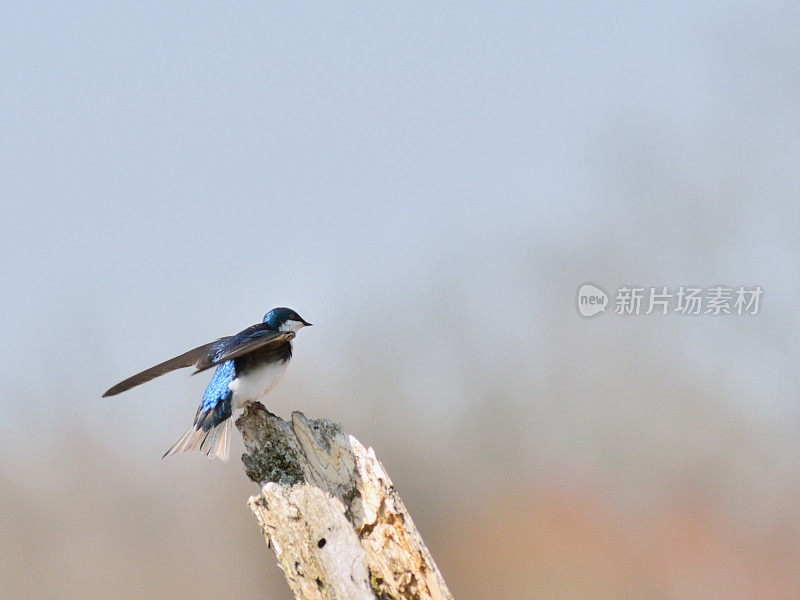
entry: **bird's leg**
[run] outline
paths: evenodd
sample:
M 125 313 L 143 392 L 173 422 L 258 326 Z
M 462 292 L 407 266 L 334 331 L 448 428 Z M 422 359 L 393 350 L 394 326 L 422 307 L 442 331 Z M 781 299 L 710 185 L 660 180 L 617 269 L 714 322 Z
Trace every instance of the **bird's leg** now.
M 270 412 L 261 402 L 257 401 L 250 401 L 245 404 L 243 408 L 247 411 L 249 410 L 254 411 L 261 411 L 271 416 L 278 417 Z

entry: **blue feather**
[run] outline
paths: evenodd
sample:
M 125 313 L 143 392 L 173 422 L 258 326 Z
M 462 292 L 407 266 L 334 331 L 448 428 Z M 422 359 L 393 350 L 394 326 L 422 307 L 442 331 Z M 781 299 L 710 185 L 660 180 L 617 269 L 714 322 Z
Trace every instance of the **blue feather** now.
M 234 359 L 220 364 L 206 389 L 196 417 L 195 427 L 205 431 L 214 427 L 232 416 L 232 397 L 233 393 L 229 385 L 238 375 Z

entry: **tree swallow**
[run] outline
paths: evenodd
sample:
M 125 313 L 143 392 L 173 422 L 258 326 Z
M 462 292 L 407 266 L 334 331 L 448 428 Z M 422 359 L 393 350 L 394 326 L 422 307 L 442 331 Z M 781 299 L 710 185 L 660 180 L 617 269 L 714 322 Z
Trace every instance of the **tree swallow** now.
M 229 455 L 229 443 L 231 420 L 234 411 L 248 403 L 254 403 L 271 391 L 285 372 L 292 354 L 291 341 L 302 327 L 311 325 L 291 309 L 282 307 L 273 309 L 266 314 L 262 323 L 254 325 L 232 336 L 227 336 L 189 351 L 143 371 L 117 384 L 104 393 L 103 397 L 113 396 L 174 370 L 191 366 L 196 368 L 194 374 L 216 366 L 216 370 L 205 392 L 195 417 L 193 425 L 163 456 L 196 450 L 211 458 L 215 456 L 227 462 Z

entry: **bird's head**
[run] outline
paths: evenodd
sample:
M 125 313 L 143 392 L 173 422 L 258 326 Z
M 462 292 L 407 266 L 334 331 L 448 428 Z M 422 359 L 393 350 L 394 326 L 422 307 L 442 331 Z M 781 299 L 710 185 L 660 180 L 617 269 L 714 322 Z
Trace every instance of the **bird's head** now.
M 301 328 L 305 326 L 311 326 L 312 324 L 307 322 L 293 310 L 285 307 L 271 309 L 264 317 L 263 322 L 267 324 L 276 331 L 287 332 L 296 332 Z

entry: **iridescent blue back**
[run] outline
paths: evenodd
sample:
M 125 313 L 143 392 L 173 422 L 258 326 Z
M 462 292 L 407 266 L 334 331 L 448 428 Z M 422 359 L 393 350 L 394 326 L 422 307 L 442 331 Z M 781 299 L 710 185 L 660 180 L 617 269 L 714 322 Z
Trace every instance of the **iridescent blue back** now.
M 196 428 L 205 431 L 212 428 L 232 416 L 232 397 L 233 393 L 228 386 L 237 375 L 237 371 L 233 359 L 219 365 L 206 389 L 196 417 Z

